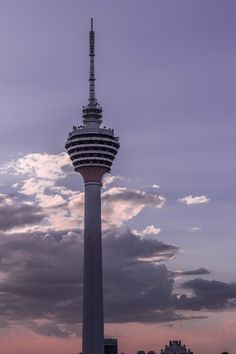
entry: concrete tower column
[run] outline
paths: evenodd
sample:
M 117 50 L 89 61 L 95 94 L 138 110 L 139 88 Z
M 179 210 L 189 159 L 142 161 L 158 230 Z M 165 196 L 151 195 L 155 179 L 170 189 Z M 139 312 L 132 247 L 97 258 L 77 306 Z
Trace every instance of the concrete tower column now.
M 84 225 L 84 276 L 83 299 L 83 353 L 90 354 L 104 354 L 104 340 L 103 297 L 102 260 L 102 245 L 101 222 L 101 182 L 95 181 L 91 181 L 89 182 L 85 182 L 85 202 Z

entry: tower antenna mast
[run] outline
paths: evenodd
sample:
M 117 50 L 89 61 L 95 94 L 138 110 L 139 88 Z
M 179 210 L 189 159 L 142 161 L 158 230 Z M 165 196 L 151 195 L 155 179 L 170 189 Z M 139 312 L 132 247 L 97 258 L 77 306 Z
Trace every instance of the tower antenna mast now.
M 89 74 L 89 103 L 92 105 L 96 105 L 95 88 L 95 67 L 94 63 L 95 51 L 95 33 L 93 29 L 93 18 L 91 18 L 91 26 L 89 36 L 89 55 L 90 59 Z

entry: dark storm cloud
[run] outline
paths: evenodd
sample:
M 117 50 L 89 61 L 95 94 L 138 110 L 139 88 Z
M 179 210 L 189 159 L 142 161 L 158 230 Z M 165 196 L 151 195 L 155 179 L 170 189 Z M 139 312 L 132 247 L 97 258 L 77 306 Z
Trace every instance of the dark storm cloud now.
M 68 331 L 60 327 L 55 327 L 52 323 L 35 325 L 34 321 L 38 319 L 50 319 L 55 325 L 67 326 L 81 322 L 82 268 L 82 257 L 83 243 L 80 235 L 69 232 L 66 236 L 58 232 L 51 235 L 19 235 L 10 237 L 2 235 L 0 242 L 0 268 L 2 279 L 0 286 L 0 296 L 2 307 L 1 315 L 2 321 L 20 321 L 24 318 L 31 319 L 33 329 L 39 333 L 47 335 L 66 336 Z M 106 320 L 110 322 L 146 321 L 155 321 L 173 320 L 177 316 L 165 308 L 171 296 L 173 281 L 171 274 L 164 265 L 159 265 L 142 260 L 155 257 L 172 257 L 177 251 L 177 247 L 157 241 L 141 239 L 129 232 L 118 235 L 111 233 L 105 237 L 103 242 L 104 268 L 104 278 L 105 310 Z
M 26 203 L 22 201 L 16 197 L 11 195 L 6 195 L 0 194 L 0 230 L 3 231 L 9 230 L 15 227 L 22 227 L 26 225 L 30 225 L 39 223 L 44 217 L 43 213 L 39 207 Z
M 65 234 L 59 232 L 45 235 L 36 234 L 1 236 L 0 241 L 0 299 L 1 305 L 0 326 L 4 327 L 24 321 L 25 325 L 41 335 L 65 338 L 75 333 L 81 321 L 82 305 L 82 265 L 83 243 L 81 235 L 70 232 Z M 184 312 L 180 313 L 175 310 L 222 309 L 235 306 L 233 299 L 236 294 L 236 285 L 205 281 L 201 279 L 192 280 L 183 284 L 183 288 L 190 289 L 195 293 L 192 297 L 174 295 L 174 280 L 176 273 L 169 271 L 165 265 L 158 263 L 158 259 L 167 259 L 174 256 L 179 248 L 156 240 L 149 240 L 140 238 L 128 231 L 116 231 L 107 233 L 103 240 L 105 320 L 111 323 L 142 322 L 165 322 L 189 318 Z
M 211 273 L 206 269 L 204 268 L 198 268 L 198 269 L 187 271 L 179 271 L 173 272 L 177 275 L 187 275 L 185 276 L 192 275 L 206 275 Z
M 0 286 L 1 316 L 2 321 L 14 322 L 28 319 L 27 326 L 32 322 L 30 326 L 34 330 L 49 335 L 50 328 L 53 335 L 64 336 L 57 331 L 52 323 L 35 325 L 34 321 L 38 319 L 46 319 L 50 318 L 50 322 L 65 326 L 66 324 L 77 323 L 80 321 L 81 306 L 82 256 L 82 244 L 79 234 L 75 236 L 72 232 L 65 236 L 59 233 L 55 233 L 52 235 L 41 235 L 37 234 L 33 235 L 1 236 L 0 243 L 0 260 L 1 282 Z
M 173 280 L 171 272 L 167 270 L 166 266 L 150 262 L 151 259 L 158 257 L 167 259 L 173 257 L 178 248 L 172 245 L 165 244 L 156 240 L 151 240 L 141 239 L 129 232 L 119 235 L 111 234 L 106 238 L 103 246 L 104 254 L 104 269 L 105 313 L 107 322 L 135 322 L 154 321 L 173 320 L 174 314 L 166 310 L 167 305 L 170 300 L 173 287 Z
M 103 246 L 105 254 L 108 258 L 112 253 L 113 262 L 124 263 L 134 262 L 138 261 L 139 263 L 141 258 L 154 258 L 161 255 L 165 254 L 165 259 L 170 258 L 175 255 L 175 254 L 178 249 L 178 247 L 170 244 L 166 244 L 157 240 L 140 238 L 133 234 L 131 231 L 128 230 L 124 233 L 110 232 L 104 241 L 104 246 Z M 106 262 L 106 256 L 104 260 Z
M 200 279 L 193 279 L 182 284 L 182 288 L 187 289 L 191 289 L 193 292 L 193 296 L 191 297 L 182 296 L 179 300 L 180 307 L 186 309 L 186 308 L 194 310 L 208 309 L 209 310 L 218 310 L 236 307 L 236 283 L 225 283 L 220 281 Z

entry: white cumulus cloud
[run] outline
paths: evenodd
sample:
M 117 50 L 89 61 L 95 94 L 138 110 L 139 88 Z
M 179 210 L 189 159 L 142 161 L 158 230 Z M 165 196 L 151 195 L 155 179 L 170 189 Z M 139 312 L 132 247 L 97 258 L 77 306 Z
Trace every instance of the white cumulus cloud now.
M 205 195 L 197 196 L 188 195 L 188 196 L 178 199 L 179 202 L 184 204 L 187 205 L 205 204 L 211 200 Z
M 20 193 L 22 200 L 29 201 L 43 212 L 44 218 L 37 224 L 32 224 L 25 226 L 19 231 L 32 232 L 45 232 L 73 230 L 83 228 L 84 202 L 84 194 L 71 179 L 72 174 L 75 175 L 68 157 L 65 153 L 55 154 L 28 154 L 17 159 L 10 161 L 0 168 L 0 174 L 8 174 L 12 176 L 11 187 L 15 193 Z M 165 198 L 156 194 L 142 190 L 125 187 L 115 187 L 114 182 L 130 183 L 131 182 L 121 176 L 109 176 L 104 179 L 105 189 L 102 194 L 102 207 L 103 225 L 104 229 L 109 229 L 113 227 L 120 226 L 136 216 L 146 207 L 161 208 L 165 202 Z M 148 228 L 145 233 L 152 232 Z M 78 181 L 80 178 L 77 173 Z M 155 229 L 151 230 L 155 233 Z
M 146 229 L 140 230 L 133 230 L 134 234 L 141 236 L 155 235 L 158 235 L 160 233 L 161 229 L 157 227 L 153 226 L 155 225 L 150 225 L 145 228 Z
M 69 157 L 66 153 L 55 154 L 51 154 L 43 153 L 44 154 L 36 153 L 31 153 L 33 154 L 28 154 L 18 159 L 11 161 L 7 163 L 1 168 L 1 172 L 10 173 L 17 175 L 26 175 L 30 176 L 31 175 L 37 178 L 43 179 L 56 180 L 60 178 L 64 178 L 66 175 L 62 168 L 71 165 Z
M 104 222 L 111 225 L 121 226 L 124 222 L 129 220 L 138 215 L 144 207 L 150 207 L 161 208 L 164 204 L 166 200 L 163 196 L 158 195 L 135 189 L 129 189 L 125 187 L 113 187 L 102 194 L 102 200 L 103 214 Z

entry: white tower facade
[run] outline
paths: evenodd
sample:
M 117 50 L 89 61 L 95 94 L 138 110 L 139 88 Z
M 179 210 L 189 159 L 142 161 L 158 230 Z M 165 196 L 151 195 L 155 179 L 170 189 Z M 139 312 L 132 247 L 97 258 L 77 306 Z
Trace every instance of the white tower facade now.
M 102 243 L 101 220 L 101 195 L 102 179 L 105 174 L 110 172 L 112 164 L 120 145 L 117 137 L 115 137 L 113 129 L 101 128 L 102 116 L 102 108 L 98 103 L 95 94 L 95 72 L 94 68 L 95 44 L 95 33 L 93 29 L 93 19 L 91 19 L 91 29 L 89 35 L 89 40 L 90 48 L 89 52 L 90 62 L 89 85 L 89 103 L 83 109 L 83 124 L 80 126 L 74 126 L 71 132 L 66 143 L 66 148 L 74 167 L 75 171 L 80 173 L 84 180 L 85 198 L 84 221 L 84 256 L 83 301 L 83 321 L 82 350 L 83 354 L 104 354 L 104 328 L 103 305 L 103 283 L 102 260 Z

